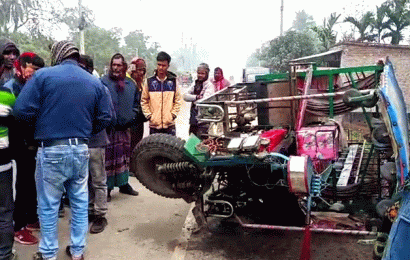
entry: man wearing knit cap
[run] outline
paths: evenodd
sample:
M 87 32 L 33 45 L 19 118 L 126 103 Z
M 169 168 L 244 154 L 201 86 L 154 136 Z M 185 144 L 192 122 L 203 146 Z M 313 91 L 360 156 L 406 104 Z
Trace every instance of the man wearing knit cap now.
M 38 212 L 40 222 L 41 238 L 38 251 L 33 259 L 56 259 L 58 250 L 58 210 L 64 189 L 66 190 L 71 206 L 71 244 L 66 251 L 73 259 L 84 259 L 84 252 L 86 237 L 88 230 L 88 167 L 89 155 L 87 142 L 91 135 L 99 132 L 110 124 L 112 117 L 110 109 L 109 98 L 100 81 L 81 68 L 78 63 L 79 57 L 78 48 L 68 41 L 61 41 L 54 44 L 51 49 L 52 55 L 52 67 L 44 68 L 36 72 L 23 89 L 16 101 L 14 112 L 17 119 L 35 127 L 34 138 L 38 144 L 36 171 L 35 175 L 37 192 Z
M 184 100 L 188 102 L 192 102 L 191 104 L 190 117 L 190 124 L 189 133 L 193 133 L 198 137 L 202 137 L 206 134 L 209 127 L 209 124 L 205 122 L 198 122 L 197 118 L 198 114 L 198 109 L 196 105 L 197 101 L 210 96 L 215 93 L 215 88 L 213 84 L 209 81 L 209 70 L 210 72 L 209 66 L 205 63 L 201 63 L 197 69 L 197 79 L 194 85 L 190 87 L 184 95 Z
M 0 69 L 4 72 L 0 75 L 0 85 L 2 85 L 6 83 L 6 82 L 14 77 L 13 66 L 15 60 L 19 57 L 20 53 L 15 43 L 9 39 L 5 38 L 0 38 L 0 54 L 2 54 L 4 58 L 4 62 Z

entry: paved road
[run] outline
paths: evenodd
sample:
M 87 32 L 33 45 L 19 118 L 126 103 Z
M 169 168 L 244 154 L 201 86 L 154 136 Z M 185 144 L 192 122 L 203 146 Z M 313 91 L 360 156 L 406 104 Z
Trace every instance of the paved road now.
M 105 231 L 99 234 L 89 234 L 87 244 L 86 259 L 117 260 L 129 259 L 144 260 L 150 259 L 167 260 L 171 259 L 172 255 L 180 237 L 183 224 L 184 224 L 190 205 L 181 200 L 166 199 L 156 195 L 146 189 L 138 182 L 136 178 L 132 177 L 129 183 L 140 192 L 140 196 L 134 197 L 122 194 L 115 189 L 112 194 L 112 200 L 109 204 L 109 208 L 107 218 L 109 223 Z M 69 259 L 65 254 L 64 248 L 69 244 L 69 208 L 65 217 L 60 219 L 59 224 L 59 236 L 60 250 L 58 255 L 59 259 Z M 31 260 L 33 255 L 37 249 L 37 245 L 30 246 L 22 245 L 15 243 L 15 247 L 19 256 L 19 260 Z M 35 232 L 35 235 L 39 236 L 39 232 Z

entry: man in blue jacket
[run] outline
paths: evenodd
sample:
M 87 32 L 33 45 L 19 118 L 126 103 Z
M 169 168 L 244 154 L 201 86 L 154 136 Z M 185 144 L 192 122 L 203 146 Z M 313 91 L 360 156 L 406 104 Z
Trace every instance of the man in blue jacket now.
M 112 116 L 110 110 L 109 97 L 104 91 L 100 81 L 81 68 L 78 63 L 79 57 L 78 48 L 68 41 L 61 41 L 54 44 L 51 49 L 52 55 L 51 67 L 40 70 L 28 81 L 16 101 L 14 109 L 16 118 L 35 127 L 34 137 L 38 142 L 39 147 L 37 152 L 36 179 L 38 210 L 41 232 L 39 251 L 35 254 L 35 259 L 56 259 L 58 250 L 58 211 L 62 194 L 65 187 L 71 206 L 71 243 L 67 251 L 73 259 L 84 259 L 83 255 L 88 227 L 88 166 L 89 156 L 87 142 L 91 135 L 99 132 L 104 129 L 110 124 Z

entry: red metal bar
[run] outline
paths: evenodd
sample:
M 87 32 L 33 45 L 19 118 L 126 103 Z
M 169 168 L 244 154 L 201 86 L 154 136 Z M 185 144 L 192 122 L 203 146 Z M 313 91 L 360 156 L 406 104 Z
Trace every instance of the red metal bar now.
M 248 228 L 265 229 L 274 230 L 295 231 L 304 231 L 306 227 L 297 227 L 281 226 L 262 224 L 246 224 L 242 222 L 240 218 L 236 215 L 235 216 L 236 220 L 239 222 L 242 227 Z M 311 233 L 312 232 L 323 233 L 340 234 L 359 235 L 370 235 L 374 236 L 378 233 L 373 231 L 350 230 L 333 229 L 321 228 L 310 228 Z

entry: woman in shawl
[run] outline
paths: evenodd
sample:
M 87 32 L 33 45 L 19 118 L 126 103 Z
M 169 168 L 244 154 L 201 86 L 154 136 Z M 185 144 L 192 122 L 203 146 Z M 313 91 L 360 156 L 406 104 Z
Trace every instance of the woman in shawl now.
M 218 67 L 214 69 L 214 77 L 211 81 L 212 83 L 215 87 L 215 91 L 219 91 L 231 85 L 229 81 L 228 80 L 224 78 L 222 69 L 219 67 Z

